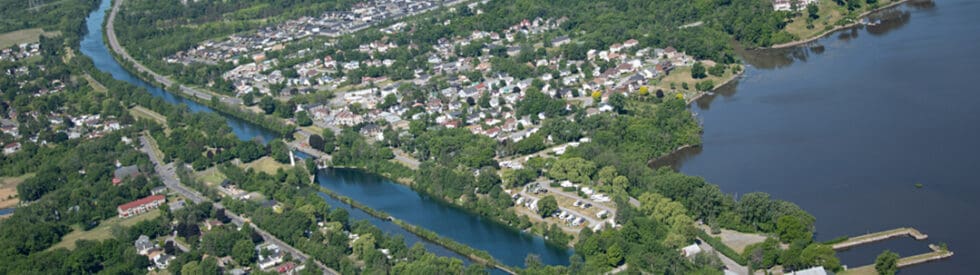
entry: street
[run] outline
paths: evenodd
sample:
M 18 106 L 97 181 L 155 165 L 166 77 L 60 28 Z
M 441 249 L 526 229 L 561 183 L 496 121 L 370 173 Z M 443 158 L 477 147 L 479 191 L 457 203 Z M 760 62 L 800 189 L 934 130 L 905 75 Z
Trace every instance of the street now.
M 206 201 L 210 201 L 197 192 L 188 188 L 180 183 L 176 175 L 173 163 L 166 164 L 162 164 L 160 159 L 154 152 L 149 142 L 145 136 L 140 136 L 140 142 L 142 146 L 142 151 L 148 155 L 155 168 L 157 173 L 167 187 L 197 204 Z M 271 234 L 265 231 L 253 223 L 248 224 L 267 241 L 277 245 L 285 252 L 293 255 L 293 258 L 302 263 L 310 256 L 280 240 Z M 226 216 L 230 217 L 235 225 L 241 226 L 247 221 L 237 214 L 223 207 L 222 203 L 218 202 L 212 205 L 217 209 L 225 209 Z M 325 274 L 340 274 L 316 260 L 313 261 L 323 270 Z

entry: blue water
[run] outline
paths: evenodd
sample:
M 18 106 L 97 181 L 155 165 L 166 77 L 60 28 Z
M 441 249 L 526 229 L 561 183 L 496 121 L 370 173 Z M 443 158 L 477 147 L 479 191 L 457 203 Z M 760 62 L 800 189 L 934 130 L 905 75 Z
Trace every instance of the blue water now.
M 329 184 L 335 180 L 327 180 L 322 174 L 318 182 L 339 194 L 349 197 L 370 207 L 390 213 L 395 217 L 430 230 L 459 242 L 481 250 L 485 250 L 504 263 L 513 266 L 523 266 L 524 258 L 529 254 L 538 254 L 545 264 L 568 264 L 568 259 L 572 252 L 568 249 L 545 245 L 543 239 L 511 230 L 503 226 L 423 197 L 406 187 L 368 174 L 349 170 L 345 175 L 363 178 L 366 182 L 343 181 L 343 185 Z M 125 81 L 145 89 L 152 94 L 174 104 L 186 104 L 193 112 L 215 112 L 208 107 L 174 95 L 150 84 L 129 73 L 111 56 L 107 47 L 102 38 L 102 26 L 111 1 L 103 0 L 99 8 L 89 15 L 86 22 L 88 33 L 81 42 L 81 52 L 92 59 L 98 69 L 111 74 L 114 78 Z M 464 257 L 432 243 L 425 241 L 395 225 L 373 217 L 327 196 L 323 196 L 325 201 L 332 206 L 347 209 L 353 218 L 367 220 L 387 233 L 402 235 L 410 246 L 419 241 L 423 243 L 429 251 L 441 256 L 449 256 L 462 259 L 467 263 L 471 262 Z M 238 138 L 242 140 L 251 140 L 260 136 L 265 142 L 274 139 L 277 135 L 260 127 L 235 118 L 223 115 Z M 365 194 L 387 194 L 384 201 L 369 199 Z M 310 156 L 297 151 L 297 156 L 305 158 Z
M 111 7 L 111 1 L 104 0 L 98 9 L 88 16 L 86 22 L 88 33 L 82 39 L 80 48 L 82 53 L 91 58 L 96 68 L 110 74 L 115 78 L 132 84 L 138 87 L 143 88 L 154 96 L 161 98 L 170 103 L 187 105 L 192 112 L 215 112 L 208 107 L 195 102 L 172 94 L 148 83 L 126 71 L 112 56 L 104 42 L 102 25 L 107 15 L 106 11 Z M 275 133 L 258 126 L 230 116 L 224 116 L 233 133 L 241 140 L 251 140 L 259 136 L 263 142 L 267 142 L 279 136 Z
M 503 263 L 512 266 L 524 266 L 525 258 L 530 254 L 539 255 L 543 263 L 550 265 L 567 265 L 573 250 L 546 244 L 542 238 L 515 230 L 472 214 L 427 196 L 421 195 L 404 185 L 393 182 L 383 177 L 351 169 L 324 169 L 318 173 L 317 180 L 320 185 L 368 206 L 387 213 L 397 218 L 478 249 L 486 251 Z
M 980 69 L 980 0 L 942 0 L 933 2 L 916 1 L 875 15 L 884 18 L 881 25 L 837 32 L 810 45 L 793 49 L 746 53 L 747 71 L 739 83 L 722 89 L 717 96 L 699 101 L 694 109 L 704 121 L 703 147 L 699 153 L 682 157 L 680 171 L 704 177 L 728 192 L 739 194 L 758 191 L 767 192 L 778 198 L 796 203 L 816 217 L 817 239 L 824 240 L 907 226 L 915 227 L 930 236 L 926 241 L 898 240 L 860 247 L 840 253 L 843 263 L 853 267 L 872 264 L 876 255 L 887 248 L 907 257 L 925 251 L 930 243 L 947 243 L 955 255 L 947 260 L 902 268 L 901 274 L 978 274 L 975 264 L 980 260 L 980 238 L 975 234 L 980 222 L 972 213 L 980 211 L 980 117 L 980 92 L 976 87 L 976 74 Z
M 0 209 L 0 216 L 9 214 L 13 213 L 15 208 L 11 207 L 12 208 L 8 208 Z

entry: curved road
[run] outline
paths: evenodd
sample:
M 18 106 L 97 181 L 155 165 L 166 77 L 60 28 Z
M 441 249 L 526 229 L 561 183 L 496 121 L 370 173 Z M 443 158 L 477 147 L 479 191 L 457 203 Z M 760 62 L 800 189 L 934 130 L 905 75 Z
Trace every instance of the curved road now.
M 194 190 L 180 184 L 175 172 L 174 163 L 163 164 L 159 157 L 153 151 L 148 140 L 144 136 L 140 136 L 140 142 L 142 146 L 142 151 L 148 155 L 155 168 L 157 173 L 168 188 L 191 200 L 196 204 L 210 200 Z M 310 258 L 310 256 L 286 243 L 282 241 L 273 235 L 265 231 L 253 223 L 248 224 L 267 241 L 277 245 L 284 251 L 293 255 L 295 259 L 302 262 Z M 218 209 L 225 209 L 226 214 L 231 218 L 233 223 L 239 226 L 243 225 L 246 221 L 244 218 L 229 210 L 224 208 L 220 201 L 212 205 Z M 314 263 L 326 274 L 341 274 L 324 265 L 318 260 L 314 259 Z
M 149 69 L 132 57 L 121 45 L 118 41 L 114 28 L 114 20 L 119 11 L 124 0 L 115 0 L 108 18 L 105 29 L 109 44 L 113 51 L 120 55 L 124 59 L 134 65 L 137 70 L 150 75 L 158 82 L 162 84 L 166 87 L 171 87 L 174 83 L 172 80 Z M 206 100 L 210 100 L 213 95 L 184 85 L 180 85 L 180 90 L 185 94 Z M 242 104 L 241 100 L 235 97 L 219 96 L 222 102 L 227 104 L 238 105 Z

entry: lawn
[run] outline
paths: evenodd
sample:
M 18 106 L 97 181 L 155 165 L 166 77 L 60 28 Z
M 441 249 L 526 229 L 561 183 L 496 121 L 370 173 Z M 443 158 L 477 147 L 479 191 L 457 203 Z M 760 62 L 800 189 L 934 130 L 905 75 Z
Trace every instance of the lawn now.
M 116 226 L 126 227 L 130 227 L 142 221 L 151 220 L 160 216 L 161 212 L 157 209 L 138 216 L 126 219 L 122 219 L 115 217 L 105 220 L 98 226 L 88 231 L 81 230 L 78 226 L 73 227 L 73 231 L 63 237 L 61 241 L 50 248 L 49 249 L 65 248 L 71 250 L 75 248 L 75 244 L 77 240 L 105 240 L 113 237 L 112 228 Z
M 29 173 L 20 176 L 14 177 L 0 177 L 0 208 L 7 208 L 15 206 L 20 201 L 17 197 L 17 192 L 16 187 L 27 179 L 34 176 L 34 173 Z
M 135 117 L 140 118 L 152 120 L 164 126 L 168 125 L 166 117 L 156 112 L 141 106 L 136 106 L 130 109 L 130 113 Z
M 107 88 L 103 85 L 94 79 L 91 75 L 87 74 L 84 74 L 84 77 L 89 84 L 94 90 L 95 91 L 102 93 L 106 93 L 107 92 Z
M 251 168 L 258 172 L 265 172 L 273 176 L 280 167 L 285 170 L 289 168 L 289 165 L 280 163 L 270 157 L 266 156 L 254 161 L 240 165 L 242 169 L 247 169 Z
M 839 20 L 840 20 L 848 15 L 847 7 L 839 6 L 833 1 L 819 1 L 818 8 L 819 6 L 818 18 L 813 21 L 813 28 L 808 30 L 806 21 L 807 11 L 803 10 L 801 16 L 797 17 L 791 22 L 786 25 L 785 30 L 789 33 L 795 36 L 800 40 L 804 40 L 818 36 L 835 27 Z M 859 9 L 851 12 L 856 15 L 872 10 L 874 8 L 864 5 Z M 899 0 L 880 0 L 877 6 L 882 7 L 893 3 Z
M 224 181 L 227 177 L 223 173 L 219 172 L 216 167 L 213 167 L 197 173 L 197 178 L 209 186 L 214 186 L 219 184 Z
M 651 82 L 651 89 L 649 89 L 651 94 L 655 93 L 657 89 L 661 89 L 665 91 L 665 93 L 671 90 L 670 83 L 675 83 L 676 91 L 680 91 L 687 97 L 693 96 L 697 92 L 695 87 L 696 83 L 711 80 L 716 88 L 720 86 L 726 81 L 734 77 L 731 68 L 729 67 L 721 77 L 708 74 L 706 78 L 700 79 L 694 79 L 691 75 L 691 66 L 685 66 L 683 67 L 676 67 L 666 76 L 658 82 Z M 682 83 L 688 83 L 688 89 L 683 89 Z M 705 68 L 712 68 L 706 61 Z
M 7 48 L 16 45 L 26 43 L 31 43 L 38 42 L 40 34 L 44 33 L 42 29 L 38 28 L 32 28 L 30 29 L 26 29 L 0 34 L 0 48 Z

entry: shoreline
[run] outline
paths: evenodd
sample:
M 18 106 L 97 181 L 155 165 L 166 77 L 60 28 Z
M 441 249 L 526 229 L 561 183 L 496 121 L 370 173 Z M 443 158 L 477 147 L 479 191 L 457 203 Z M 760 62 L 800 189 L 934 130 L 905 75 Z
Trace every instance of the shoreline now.
M 339 194 L 329 189 L 314 182 L 313 184 L 317 185 L 319 191 L 328 196 L 379 219 L 390 222 L 416 236 L 422 239 L 447 249 L 462 256 L 474 261 L 475 263 L 487 265 L 492 268 L 500 270 L 511 274 L 515 274 L 512 267 L 507 266 L 494 258 L 488 252 L 474 248 L 451 239 L 441 236 L 436 233 L 396 218 L 384 212 L 369 207 L 351 198 Z
M 818 40 L 838 31 L 851 28 L 860 25 L 860 19 L 862 19 L 873 13 L 899 5 L 908 2 L 908 0 L 898 0 L 898 1 L 864 12 L 857 16 L 858 22 L 855 22 L 835 27 L 831 29 L 809 38 L 770 46 L 770 47 L 757 48 L 761 50 L 770 49 L 780 49 L 803 45 Z

